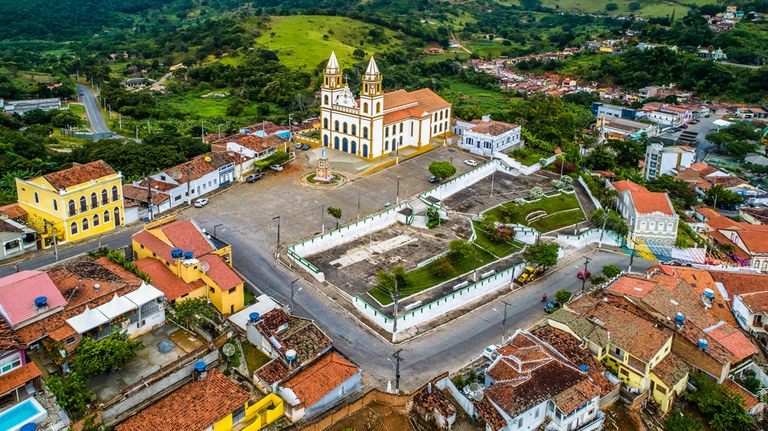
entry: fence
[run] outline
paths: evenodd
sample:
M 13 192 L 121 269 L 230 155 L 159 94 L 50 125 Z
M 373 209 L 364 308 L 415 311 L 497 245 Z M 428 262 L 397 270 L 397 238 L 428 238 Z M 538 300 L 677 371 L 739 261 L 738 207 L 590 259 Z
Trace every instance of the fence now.
M 593 228 L 576 235 L 559 234 L 555 237 L 558 242 L 578 248 L 582 248 L 588 245 L 600 242 L 602 237 L 602 244 L 616 246 L 623 246 L 626 244 L 626 240 L 612 231 Z
M 398 332 L 408 329 L 431 320 L 459 308 L 496 290 L 509 284 L 522 273 L 525 264 L 521 263 L 474 283 L 397 317 Z M 388 332 L 392 332 L 393 319 L 380 312 L 360 297 L 356 296 L 353 300 L 354 306 L 377 325 Z M 392 338 L 397 339 L 397 334 Z
M 359 238 L 385 228 L 398 222 L 399 211 L 410 206 L 409 202 L 401 202 L 400 204 L 360 220 L 292 245 L 288 246 L 287 251 L 288 256 L 307 271 L 316 279 L 321 282 L 325 281 L 324 273 L 304 257 L 316 254 L 355 240 Z

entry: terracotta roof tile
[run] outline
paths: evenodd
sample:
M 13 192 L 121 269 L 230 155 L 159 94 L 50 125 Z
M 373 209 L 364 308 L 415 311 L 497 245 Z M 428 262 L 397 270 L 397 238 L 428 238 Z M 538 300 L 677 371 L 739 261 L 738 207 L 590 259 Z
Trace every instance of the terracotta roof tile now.
M 291 370 L 281 359 L 273 359 L 257 370 L 256 375 L 261 379 L 271 385 L 272 385 L 281 381 L 290 375 Z
M 247 401 L 251 400 L 251 395 L 214 368 L 210 370 L 203 380 L 191 382 L 154 403 L 115 427 L 115 431 L 151 431 L 168 430 L 201 431 L 206 430 L 238 408 L 244 406 Z
M 436 410 L 444 417 L 448 418 L 456 414 L 456 409 L 446 395 L 434 385 L 430 386 L 421 390 L 414 398 L 414 402 L 426 412 L 432 412 Z
M 142 189 L 142 187 L 135 186 L 131 184 L 125 184 L 123 187 L 123 198 L 141 202 L 146 204 L 149 199 L 148 191 L 145 185 Z M 171 198 L 168 194 L 152 190 L 152 203 L 155 205 L 159 205 Z
M 619 181 L 615 181 L 611 183 L 611 184 L 616 191 L 620 193 L 624 191 L 643 191 L 647 192 L 648 190 L 643 186 L 637 184 L 633 182 L 626 180 Z
M 670 353 L 653 368 L 652 372 L 670 389 L 683 379 L 690 371 L 687 365 L 674 353 Z
M 17 219 L 27 215 L 27 212 L 17 202 L 11 204 L 0 207 L 0 215 L 4 215 L 11 219 Z
M 754 313 L 768 312 L 768 290 L 765 291 L 747 293 L 741 294 L 740 297 L 743 303 L 748 306 L 750 310 Z M 768 289 L 768 284 L 762 287 Z
M 420 109 L 428 112 L 449 107 L 452 105 L 439 96 L 430 89 L 424 88 L 409 93 L 419 104 Z
M 484 134 L 494 136 L 498 136 L 509 131 L 521 127 L 515 124 L 496 121 L 489 121 L 487 122 L 483 122 L 477 123 L 477 125 L 468 130 L 480 134 Z
M 221 290 L 227 290 L 243 284 L 243 280 L 238 275 L 229 265 L 227 265 L 219 255 L 208 254 L 199 258 L 200 261 L 205 262 L 210 266 L 206 273 L 218 286 Z
M 44 175 L 43 176 L 52 186 L 58 190 L 63 190 L 73 186 L 105 177 L 116 173 L 109 165 L 102 160 L 96 161 L 80 165 L 76 165 L 68 169 Z
M 49 309 L 54 309 L 65 306 L 67 302 L 47 272 L 26 270 L 0 278 L 0 307 L 8 324 L 15 328 L 34 318 L 38 315 L 34 302 L 37 297 L 46 297 Z
M 749 413 L 760 401 L 750 392 L 729 378 L 724 382 L 724 386 L 723 390 L 730 396 L 736 395 L 740 397 L 743 402 L 742 407 Z
M 607 290 L 611 293 L 630 296 L 638 298 L 643 298 L 652 290 L 657 286 L 657 282 L 652 281 L 642 278 L 631 276 L 624 276 L 615 281 Z
M 629 192 L 633 201 L 635 208 L 639 214 L 650 214 L 655 212 L 659 212 L 671 216 L 675 215 L 675 213 L 671 203 L 666 193 L 660 192 L 654 192 L 636 191 L 632 190 Z
M 0 376 L 0 394 L 4 394 L 19 387 L 23 386 L 28 382 L 41 376 L 41 372 L 34 362 L 28 362 L 28 363 L 9 372 Z
M 744 243 L 750 253 L 768 253 L 768 232 L 764 231 L 748 230 L 739 230 L 737 233 Z
M 724 271 L 710 271 L 712 278 L 717 282 L 721 282 L 728 293 L 730 297 L 741 294 L 764 291 L 768 285 L 768 274 L 760 274 L 740 273 Z
M 491 431 L 497 431 L 507 426 L 507 422 L 488 399 L 484 397 L 482 400 L 471 400 L 480 415 L 485 421 L 490 428 Z
M 3 318 L 0 318 L 0 352 L 4 352 L 21 349 L 24 347 L 16 333 L 11 329 Z
M 175 248 L 180 248 L 184 251 L 193 251 L 195 257 L 210 253 L 216 249 L 192 220 L 178 220 L 173 222 L 163 225 L 158 228 L 163 232 Z
M 748 339 L 746 335 L 736 328 L 724 324 L 710 330 L 705 330 L 706 333 L 731 353 L 731 363 L 736 364 L 758 353 L 757 347 Z
M 328 352 L 287 380 L 281 386 L 292 390 L 302 404 L 304 408 L 310 407 L 343 383 L 355 375 L 361 372 L 359 368 L 335 352 Z
M 165 170 L 166 174 L 181 184 L 185 184 L 190 180 L 196 180 L 230 163 L 236 163 L 236 157 L 225 152 L 209 152 L 195 157 L 189 161 Z M 210 161 L 205 160 L 210 158 Z
M 174 274 L 162 261 L 151 258 L 143 258 L 135 262 L 139 269 L 149 275 L 152 281 L 152 285 L 162 292 L 169 301 L 173 301 L 186 294 L 188 294 L 195 289 Z

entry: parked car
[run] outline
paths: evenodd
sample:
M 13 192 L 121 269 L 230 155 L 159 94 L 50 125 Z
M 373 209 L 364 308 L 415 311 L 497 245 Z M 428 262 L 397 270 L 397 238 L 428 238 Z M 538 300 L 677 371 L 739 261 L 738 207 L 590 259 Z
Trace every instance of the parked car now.
M 310 145 L 308 144 L 305 144 L 301 145 L 301 150 L 305 150 L 305 151 L 310 149 Z
M 434 176 L 430 176 L 428 179 L 428 182 L 431 183 L 437 183 L 441 180 L 440 179 Z
M 497 351 L 499 347 L 498 345 L 493 344 L 486 347 L 483 352 L 483 356 L 490 360 L 493 360 L 493 358 Z
M 591 274 L 588 270 L 580 270 L 577 274 L 577 278 L 581 280 L 587 279 L 590 278 Z
M 680 127 L 680 128 L 685 129 L 689 128 L 688 127 L 688 125 L 686 124 L 682 124 Z
M 470 159 L 468 159 L 464 161 L 464 165 L 465 164 L 469 166 L 476 167 L 478 163 L 474 160 Z
M 544 310 L 547 313 L 552 313 L 561 307 L 554 301 L 550 301 L 546 303 Z
M 256 174 L 252 174 L 246 177 L 246 182 L 248 183 L 252 183 L 263 178 L 263 174 L 259 173 Z
M 302 144 L 300 143 L 296 143 L 295 145 L 295 149 L 302 149 Z
M 281 165 L 277 164 L 272 164 L 274 165 L 270 165 L 269 168 L 275 171 L 279 172 L 283 170 L 284 169 Z
M 194 207 L 199 208 L 201 208 L 208 204 L 209 200 L 206 198 L 200 198 L 202 199 L 197 199 L 194 203 Z

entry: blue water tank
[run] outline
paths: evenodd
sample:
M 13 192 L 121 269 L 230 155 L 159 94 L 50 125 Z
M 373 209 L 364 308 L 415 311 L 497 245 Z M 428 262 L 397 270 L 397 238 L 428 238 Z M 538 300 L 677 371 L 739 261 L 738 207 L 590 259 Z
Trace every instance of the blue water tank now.
M 714 299 L 715 295 L 714 290 L 707 288 L 705 288 L 704 290 L 704 294 L 709 300 Z
M 685 322 L 685 318 L 682 313 L 678 312 L 675 317 L 675 323 L 678 325 L 683 325 Z
M 45 296 L 41 296 L 34 299 L 34 305 L 39 308 L 44 307 L 47 305 L 47 297 Z
M 584 372 L 588 372 L 589 371 L 589 367 L 587 365 L 583 364 L 581 364 L 580 366 L 579 364 L 579 369 Z
M 201 373 L 205 371 L 206 369 L 206 362 L 204 361 L 199 361 L 194 364 L 194 371 L 197 373 Z
M 178 259 L 182 258 L 183 254 L 183 250 L 179 248 L 176 248 L 171 250 L 171 255 L 173 259 Z
M 704 350 L 706 350 L 708 347 L 708 342 L 706 339 L 700 338 L 699 338 L 697 343 L 698 347 Z
M 37 425 L 34 423 L 27 423 L 20 428 L 20 431 L 34 431 L 37 429 Z
M 194 253 L 193 251 L 188 251 L 184 252 L 184 259 L 193 259 Z
M 249 319 L 251 323 L 256 323 L 259 321 L 260 315 L 258 312 L 253 312 L 249 314 Z

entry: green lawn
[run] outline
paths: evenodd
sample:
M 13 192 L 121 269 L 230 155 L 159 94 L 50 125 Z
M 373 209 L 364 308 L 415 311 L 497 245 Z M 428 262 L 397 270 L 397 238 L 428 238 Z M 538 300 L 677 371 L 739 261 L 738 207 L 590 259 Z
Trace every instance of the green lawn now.
M 539 162 L 543 158 L 548 158 L 553 154 L 548 154 L 538 150 L 531 148 L 523 148 L 512 151 L 511 156 L 516 160 L 524 165 L 529 166 Z
M 433 273 L 434 262 L 408 272 L 405 274 L 409 284 L 407 288 L 400 290 L 401 298 L 413 295 L 434 286 L 451 279 L 474 270 L 477 267 L 483 266 L 496 260 L 494 256 L 476 245 L 473 246 L 476 251 L 476 255 L 470 256 L 457 263 L 454 263 L 454 271 L 450 274 L 446 276 L 439 276 Z M 391 297 L 384 291 L 377 287 L 368 291 L 368 293 L 383 305 L 387 305 L 393 302 Z
M 636 11 L 629 11 L 629 4 L 636 0 L 611 0 L 618 5 L 618 9 L 609 13 L 613 15 L 627 15 L 632 14 L 647 17 L 662 17 L 671 15 L 674 9 L 676 17 L 683 17 L 690 11 L 689 7 L 669 1 L 652 0 L 650 1 L 639 1 L 641 8 Z M 604 6 L 610 2 L 593 0 L 543 0 L 542 6 L 554 8 L 557 7 L 561 10 L 572 12 L 603 13 L 608 13 Z M 706 4 L 715 4 L 717 0 L 695 0 L 694 2 L 701 5 Z M 685 3 L 693 3 L 686 1 Z
M 478 106 L 483 112 L 487 112 L 497 110 L 505 110 L 509 108 L 510 102 L 510 97 L 499 90 L 492 90 L 480 87 L 460 81 L 456 79 L 447 79 L 445 89 L 439 92 L 442 97 L 455 104 L 463 102 L 472 105 Z
M 408 37 L 383 27 L 344 17 L 331 16 L 292 15 L 272 18 L 269 29 L 256 39 L 256 42 L 276 51 L 282 63 L 290 67 L 310 70 L 327 61 L 332 51 L 334 51 L 342 68 L 349 67 L 362 60 L 352 58 L 353 51 L 358 48 L 364 49 L 368 58 L 371 54 L 389 51 L 403 44 Z M 370 39 L 369 34 L 370 29 L 377 29 L 385 35 L 386 41 Z
M 518 241 L 514 240 L 508 243 L 497 243 L 491 240 L 490 236 L 482 227 L 481 222 L 473 221 L 474 229 L 475 227 L 476 236 L 475 243 L 499 258 L 505 257 L 522 249 L 524 244 Z
M 158 97 L 158 103 L 161 109 L 171 112 L 183 114 L 185 117 L 203 120 L 214 119 L 221 119 L 227 116 L 225 111 L 234 98 L 233 96 L 229 96 L 217 98 L 204 98 L 200 96 L 209 93 L 227 93 L 228 89 L 213 89 L 215 90 L 198 91 L 190 92 L 182 96 L 168 95 L 169 96 Z M 241 116 L 246 117 L 254 117 L 258 115 L 256 105 L 253 104 L 243 112 Z
M 545 197 L 535 202 L 525 204 L 517 217 L 508 222 L 530 226 L 544 233 L 581 222 L 586 220 L 584 215 L 574 194 L 569 194 L 563 193 L 559 195 L 551 197 Z M 482 214 L 486 217 L 490 217 L 497 220 L 501 220 L 501 207 L 496 207 Z M 526 222 L 526 216 L 535 211 L 544 211 L 548 214 L 531 222 Z
M 252 373 L 267 363 L 271 358 L 250 343 L 246 341 L 241 343 L 247 366 L 250 373 Z

